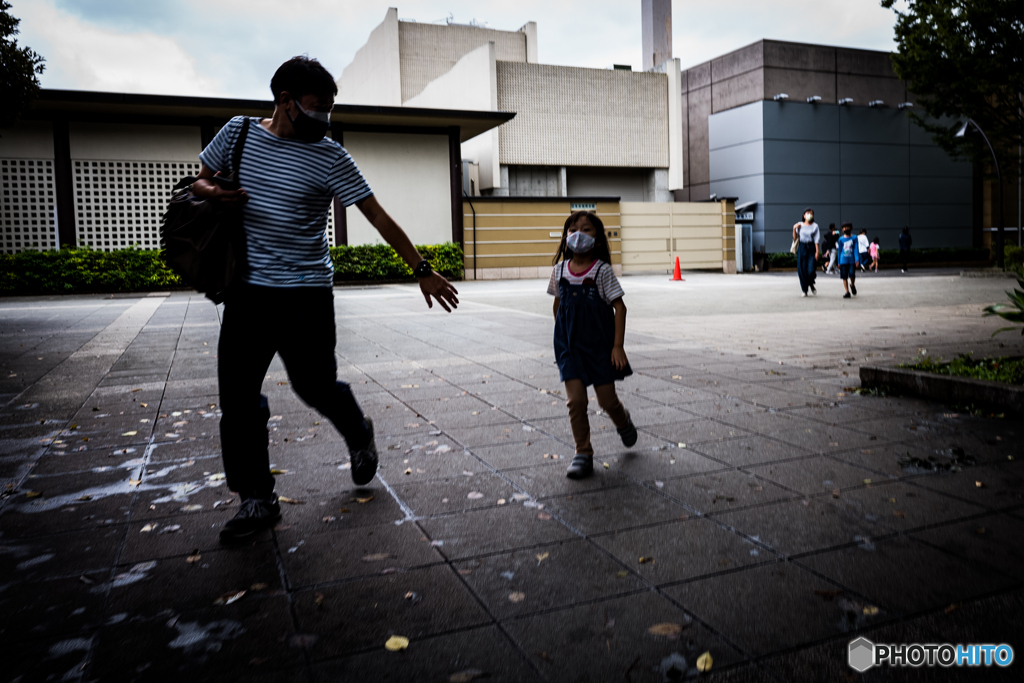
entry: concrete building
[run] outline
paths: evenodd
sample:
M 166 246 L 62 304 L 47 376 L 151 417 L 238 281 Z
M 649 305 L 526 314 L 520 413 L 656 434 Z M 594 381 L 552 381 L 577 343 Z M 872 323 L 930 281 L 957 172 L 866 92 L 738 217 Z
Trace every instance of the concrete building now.
M 536 24 L 531 21 L 515 32 L 465 25 L 423 24 L 398 18 L 398 11 L 392 7 L 339 78 L 339 101 L 345 103 L 516 112 L 514 120 L 463 145 L 463 157 L 479 168 L 472 170 L 479 182 L 475 194 L 499 196 L 615 196 L 634 201 L 673 201 L 672 191 L 683 188 L 683 134 L 678 60 L 667 59 L 649 71 L 633 72 L 630 67 L 595 69 L 537 64 Z M 665 22 L 650 28 L 658 31 L 664 46 Z
M 819 224 L 849 222 L 882 239 L 883 247 L 895 248 L 897 234 L 905 225 L 911 228 L 916 247 L 971 246 L 973 238 L 972 165 L 950 159 L 907 115 L 907 105 L 913 105 L 914 95 L 893 72 L 889 53 L 765 40 L 683 71 L 681 83 L 686 143 L 684 165 L 688 186 L 674 195 L 678 201 L 706 200 L 710 195 L 737 197 L 737 206 L 752 225 L 752 247 L 772 253 L 789 249 L 791 228 L 807 206 L 814 206 Z
M 159 227 L 172 188 L 181 177 L 199 172 L 198 154 L 227 120 L 236 115 L 270 117 L 274 103 L 267 101 L 43 90 L 28 115 L 0 138 L 0 250 L 4 253 L 79 245 L 106 251 L 131 247 L 154 249 L 160 246 Z M 349 105 L 334 108 L 331 134 L 348 148 L 382 204 L 418 245 L 462 241 L 462 170 L 460 145 L 513 118 L 512 113 Z M 342 212 L 336 202 L 328 217 L 328 239 L 333 244 L 360 244 L 380 242 L 379 236 L 354 206 Z

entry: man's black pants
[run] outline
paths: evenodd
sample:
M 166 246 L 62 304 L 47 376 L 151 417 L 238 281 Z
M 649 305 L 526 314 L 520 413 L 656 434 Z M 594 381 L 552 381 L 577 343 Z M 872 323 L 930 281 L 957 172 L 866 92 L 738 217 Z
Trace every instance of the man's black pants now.
M 364 448 L 370 441 L 369 428 L 348 384 L 337 380 L 335 319 L 332 287 L 274 288 L 240 285 L 226 298 L 218 349 L 218 375 L 220 392 L 222 453 L 228 487 L 243 497 L 267 497 L 274 491 L 274 478 L 270 473 L 268 423 L 271 414 L 266 396 L 261 394 L 262 384 L 275 353 L 280 354 L 293 388 L 300 398 L 332 422 L 347 442 L 350 451 Z

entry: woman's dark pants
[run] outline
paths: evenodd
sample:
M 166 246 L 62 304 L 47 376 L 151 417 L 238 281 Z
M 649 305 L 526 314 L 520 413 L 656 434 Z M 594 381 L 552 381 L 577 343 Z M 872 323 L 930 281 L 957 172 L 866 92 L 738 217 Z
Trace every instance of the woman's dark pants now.
M 225 301 L 218 351 L 218 375 L 220 392 L 222 453 L 228 487 L 242 496 L 268 497 L 274 491 L 274 479 L 270 472 L 268 422 L 271 415 L 267 397 L 261 394 L 262 385 L 275 354 L 279 354 L 286 368 L 291 386 L 303 401 L 329 419 L 345 439 L 350 451 L 365 447 L 370 439 L 370 430 L 348 384 L 337 380 L 335 349 L 336 340 L 333 289 L 328 287 L 274 288 L 241 285 Z
M 800 242 L 798 247 L 797 256 L 797 268 L 801 288 L 804 293 L 807 293 L 809 287 L 815 285 L 816 273 L 815 244 L 812 242 Z

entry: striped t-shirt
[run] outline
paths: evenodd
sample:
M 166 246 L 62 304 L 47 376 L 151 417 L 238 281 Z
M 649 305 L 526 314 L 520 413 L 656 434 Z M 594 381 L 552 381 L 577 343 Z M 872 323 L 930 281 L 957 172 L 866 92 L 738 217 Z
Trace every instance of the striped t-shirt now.
M 569 260 L 564 260 L 553 267 L 552 273 L 548 286 L 547 293 L 557 297 L 559 293 L 558 282 L 563 276 L 572 284 L 576 285 L 581 284 L 588 279 L 593 279 L 599 295 L 605 303 L 610 304 L 615 300 L 623 297 L 624 293 L 613 271 L 612 266 L 597 259 L 583 273 L 574 273 L 569 269 Z M 600 269 L 595 279 L 595 271 L 600 265 Z
M 235 116 L 215 137 L 199 156 L 201 163 L 214 172 L 230 173 L 232 149 L 243 124 L 250 126 L 240 165 L 240 183 L 250 197 L 243 210 L 249 270 L 244 280 L 250 284 L 272 287 L 333 286 L 333 271 L 326 231 L 328 212 L 334 196 L 346 207 L 373 194 L 351 157 L 341 145 L 328 138 L 312 143 L 275 136 L 254 119 Z

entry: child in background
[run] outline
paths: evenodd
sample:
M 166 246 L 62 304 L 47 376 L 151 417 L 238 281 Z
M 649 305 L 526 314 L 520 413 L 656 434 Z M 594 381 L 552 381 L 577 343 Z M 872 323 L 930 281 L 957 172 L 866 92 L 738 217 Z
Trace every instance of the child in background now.
M 631 448 L 638 440 L 637 430 L 616 394 L 614 382 L 632 374 L 623 346 L 624 342 L 626 309 L 622 300 L 623 292 L 612 270 L 609 247 L 603 224 L 595 213 L 577 210 L 566 220 L 547 292 L 554 296 L 553 312 L 555 320 L 554 347 L 561 380 L 565 383 L 570 421 L 576 453 L 567 471 L 567 477 L 577 480 L 593 474 L 593 450 L 590 440 L 587 388 L 593 384 L 598 403 L 615 425 L 624 445 Z
M 857 294 L 855 283 L 856 269 L 860 264 L 860 253 L 858 239 L 852 236 L 852 223 L 847 222 L 842 224 L 843 235 L 838 239 L 837 247 L 839 254 L 840 273 L 846 292 L 843 298 L 851 298 L 851 288 L 853 296 Z
M 869 246 L 869 253 L 872 260 L 871 268 L 877 273 L 878 272 L 879 258 L 879 238 L 876 237 Z
M 868 263 L 870 242 L 865 230 L 861 230 L 857 236 L 859 256 L 858 266 L 862 271 L 866 270 L 866 264 Z

